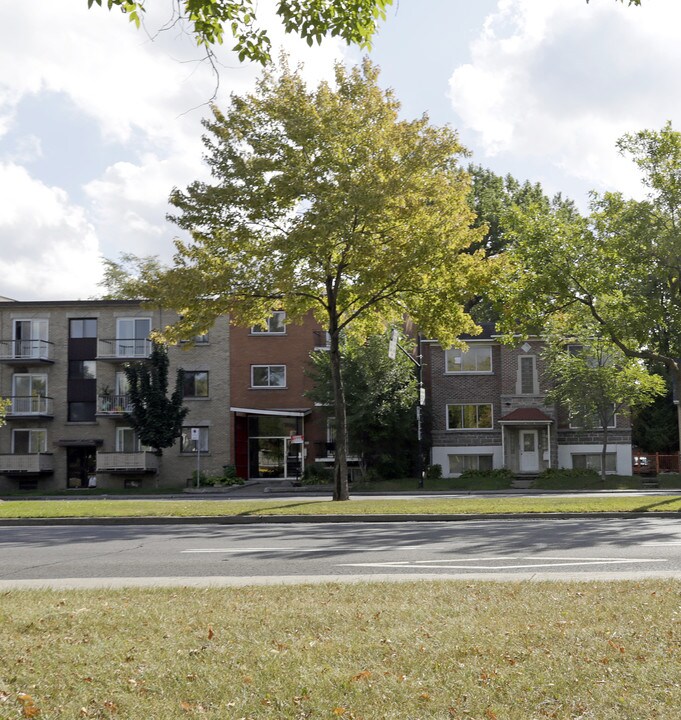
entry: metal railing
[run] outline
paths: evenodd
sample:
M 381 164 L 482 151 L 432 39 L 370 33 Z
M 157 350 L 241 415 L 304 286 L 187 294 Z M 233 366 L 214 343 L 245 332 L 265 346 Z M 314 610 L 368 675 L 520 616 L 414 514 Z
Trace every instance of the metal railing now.
M 632 466 L 634 474 L 646 475 L 650 475 L 667 472 L 677 473 L 680 471 L 679 458 L 679 453 L 670 453 L 666 454 L 658 453 L 645 453 L 634 450 Z
M 98 339 L 97 358 L 124 359 L 142 359 L 150 357 L 152 348 L 152 341 L 149 339 L 131 338 L 115 338 L 111 339 Z
M 158 470 L 158 457 L 152 452 L 142 451 L 140 452 L 98 452 L 96 458 L 96 468 L 97 472 L 152 472 Z
M 45 340 L 0 340 L 0 360 L 22 360 L 29 361 L 33 360 L 48 361 L 52 361 L 54 357 L 54 344 Z
M 49 416 L 53 415 L 53 398 L 39 395 L 32 395 L 30 396 L 11 396 L 9 399 L 11 404 L 7 412 L 7 417 L 18 416 Z
M 121 415 L 132 410 L 132 406 L 130 402 L 130 396 L 127 394 L 101 394 L 98 399 L 97 412 L 101 414 L 114 415 Z

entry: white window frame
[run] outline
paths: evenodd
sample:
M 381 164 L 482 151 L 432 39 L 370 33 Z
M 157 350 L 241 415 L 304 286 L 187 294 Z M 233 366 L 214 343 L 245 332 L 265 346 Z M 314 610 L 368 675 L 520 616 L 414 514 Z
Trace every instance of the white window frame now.
M 210 452 L 209 435 L 209 426 L 183 426 L 181 430 L 180 443 L 180 452 L 183 454 L 196 454 L 196 449 L 194 446 L 194 442 L 191 438 L 191 431 L 194 427 L 199 429 L 199 446 L 201 454 L 205 454 Z M 188 440 L 185 442 L 185 437 Z
M 47 453 L 47 428 L 17 428 L 12 430 L 11 447 L 12 454 L 16 454 L 16 433 L 28 433 L 29 437 L 29 449 L 28 454 L 32 454 Z M 35 437 L 41 438 L 40 447 L 39 449 L 35 449 Z
M 151 451 L 152 448 L 142 445 L 139 438 L 132 427 L 124 426 L 120 426 L 116 428 L 115 448 L 116 452 L 122 452 L 129 453 L 127 452 L 137 453 L 147 451 Z M 125 446 L 124 436 L 130 433 L 132 433 L 133 437 L 133 450 L 127 450 L 123 449 Z
M 46 349 L 43 345 L 47 343 L 49 338 L 49 320 L 42 318 L 15 318 L 13 324 L 14 356 L 20 358 L 22 357 L 31 358 L 39 357 L 45 353 Z M 18 337 L 18 326 L 25 323 L 30 325 L 29 337 Z M 28 352 L 18 352 L 18 348 L 23 346 L 24 342 L 28 344 Z
M 593 452 L 577 452 L 571 453 L 571 461 L 573 469 L 591 469 L 601 473 L 601 465 L 602 455 L 600 451 L 595 451 Z M 608 451 L 606 454 L 606 474 L 617 474 L 617 453 Z M 589 459 L 585 461 L 585 468 L 575 468 L 574 459 L 578 456 L 597 460 L 592 467 L 589 463 Z M 612 469 L 608 468 L 609 461 L 612 461 Z
M 48 394 L 48 375 L 45 373 L 13 373 L 12 380 L 13 412 L 18 412 L 22 414 L 38 414 L 46 410 Z M 23 378 L 31 378 L 31 387 L 30 394 L 26 395 L 18 395 L 17 390 L 17 381 Z M 33 387 L 35 379 L 40 379 L 44 384 L 44 389 L 43 394 L 37 394 Z M 27 400 L 27 398 L 39 398 L 37 409 L 34 409 L 32 400 Z M 25 403 L 30 406 L 30 410 L 17 409 Z
M 521 355 L 518 357 L 517 384 L 516 390 L 518 395 L 530 396 L 538 394 L 538 383 L 537 362 L 536 355 Z M 530 361 L 531 365 L 531 376 L 532 390 L 528 392 L 523 390 L 523 367 L 527 363 L 522 361 Z
M 266 365 L 251 365 L 251 388 L 256 389 L 281 389 L 287 387 L 287 366 L 284 364 L 270 364 Z M 267 368 L 268 384 L 254 384 L 254 370 L 259 368 Z M 283 384 L 271 384 L 272 368 L 283 368 Z
M 273 311 L 269 318 L 267 319 L 265 327 L 259 325 L 255 325 L 250 328 L 250 333 L 253 335 L 286 335 L 286 315 L 285 311 Z M 276 318 L 280 318 L 280 322 L 276 324 L 283 329 L 272 329 L 272 321 Z
M 492 349 L 492 345 L 487 345 L 470 344 L 467 350 L 462 350 L 458 348 L 450 348 L 445 351 L 445 374 L 454 374 L 458 375 L 467 374 L 493 374 L 494 370 L 493 366 Z M 475 369 L 464 369 L 467 360 L 469 364 L 474 361 Z M 486 365 L 489 360 L 489 369 L 479 369 L 482 359 Z
M 493 430 L 494 426 L 494 409 L 492 403 L 447 403 L 445 408 L 446 422 L 446 428 L 450 431 L 468 431 Z M 490 425 L 488 426 L 472 426 L 450 427 L 450 407 L 473 407 L 477 408 L 484 407 L 489 407 Z M 480 415 L 479 411 L 476 411 L 476 416 L 478 423 Z M 462 422 L 465 417 L 462 410 Z
M 194 386 L 196 390 L 196 380 L 195 376 L 198 374 L 204 374 L 205 376 L 206 394 L 197 394 L 185 395 L 183 391 L 183 397 L 190 399 L 206 399 L 209 397 L 210 389 L 210 374 L 208 370 L 190 370 L 192 371 L 185 370 L 185 378 L 191 374 L 194 378 Z
M 150 347 L 149 337 L 152 329 L 152 319 L 147 316 L 141 316 L 139 317 L 125 317 L 117 318 L 116 333 L 116 355 L 120 357 L 146 357 L 149 355 Z M 145 320 L 148 324 L 148 330 L 146 335 L 138 337 L 136 323 Z M 124 323 L 133 323 L 133 336 L 124 335 L 122 329 Z M 131 351 L 127 350 L 131 347 Z M 141 347 L 141 352 L 138 351 Z
M 447 457 L 449 465 L 449 475 L 459 475 L 468 470 L 480 470 L 480 457 L 489 458 L 490 462 L 490 467 L 484 470 L 492 470 L 494 467 L 494 454 L 490 452 L 491 453 L 477 453 L 473 454 L 465 453 L 448 453 Z M 452 462 L 454 458 L 459 458 L 463 460 L 462 466 L 469 464 L 475 467 L 463 467 L 463 470 L 452 469 Z

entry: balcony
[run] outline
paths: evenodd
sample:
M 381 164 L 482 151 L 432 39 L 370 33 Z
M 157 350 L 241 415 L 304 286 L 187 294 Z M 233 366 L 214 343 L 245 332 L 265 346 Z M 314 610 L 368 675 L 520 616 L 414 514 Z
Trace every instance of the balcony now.
M 123 362 L 148 359 L 150 357 L 152 349 L 152 341 L 149 339 L 131 338 L 116 338 L 112 339 L 98 339 L 97 359 L 100 360 L 116 362 Z
M 27 365 L 36 365 L 54 362 L 54 344 L 45 340 L 0 340 L 0 362 Z
M 128 394 L 102 394 L 98 396 L 97 414 L 110 417 L 121 417 L 126 413 L 132 412 L 132 406 L 130 402 L 130 398 Z
M 18 476 L 52 473 L 54 469 L 53 456 L 51 453 L 36 453 L 32 454 L 0 454 L 0 474 L 9 475 L 20 475 Z
M 43 417 L 53 417 L 53 398 L 40 395 L 32 395 L 30 396 L 13 396 L 9 397 L 10 405 L 6 412 L 6 419 L 20 418 Z
M 126 473 L 153 473 L 158 471 L 158 458 L 154 453 L 146 451 L 140 452 L 98 452 L 96 458 L 96 471 L 101 472 L 125 474 Z

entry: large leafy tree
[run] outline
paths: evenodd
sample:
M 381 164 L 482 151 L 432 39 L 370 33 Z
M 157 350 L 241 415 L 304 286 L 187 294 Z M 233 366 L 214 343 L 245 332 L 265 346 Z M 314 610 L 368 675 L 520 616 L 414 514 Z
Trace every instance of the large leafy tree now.
M 252 60 L 263 64 L 270 61 L 271 42 L 266 31 L 258 22 L 259 7 L 256 0 L 172 0 L 171 13 L 167 26 L 172 27 L 179 23 L 187 24 L 199 45 L 205 47 L 209 52 L 212 46 L 223 43 L 226 34 L 232 36 L 236 43 L 232 49 L 237 52 L 240 60 Z M 370 48 L 372 38 L 380 21 L 386 18 L 386 8 L 392 4 L 393 0 L 278 0 L 275 11 L 287 33 L 297 34 L 311 45 L 315 42 L 320 43 L 325 36 L 338 36 L 350 44 L 356 44 L 363 48 Z M 109 9 L 118 7 L 128 14 L 129 19 L 139 27 L 142 21 L 148 0 L 104 0 Z M 94 4 L 102 6 L 102 0 L 87 0 L 89 8 Z
M 344 343 L 342 349 L 342 374 L 346 398 L 348 438 L 349 446 L 361 457 L 363 468 L 384 477 L 406 477 L 416 468 L 417 436 L 415 406 L 418 399 L 417 382 L 413 363 L 401 352 L 392 360 L 388 355 L 388 337 L 384 334 L 370 336 L 365 343 Z M 333 407 L 333 392 L 329 354 L 317 352 L 311 356 L 312 368 L 310 374 L 316 384 L 308 395 L 320 405 Z
M 125 416 L 142 444 L 153 448 L 156 454 L 160 458 L 164 449 L 172 446 L 181 433 L 182 423 L 188 412 L 188 408 L 182 406 L 184 373 L 180 368 L 177 372 L 174 391 L 168 397 L 169 369 L 169 361 L 166 348 L 161 343 L 153 343 L 151 355 L 148 361 L 140 361 L 127 364 L 124 369 L 129 386 L 129 397 L 132 410 Z
M 664 367 L 678 391 L 681 385 L 681 136 L 669 123 L 659 131 L 647 130 L 623 136 L 618 142 L 618 148 L 638 165 L 649 194 L 641 201 L 624 198 L 621 193 L 592 194 L 591 214 L 586 218 L 564 207 L 515 209 L 512 217 L 513 239 L 509 252 L 509 275 L 496 287 L 503 302 L 505 330 L 517 332 L 537 324 L 545 325 L 552 317 L 563 315 L 574 328 L 589 326 L 608 339 L 628 358 L 641 358 L 651 365 Z
M 595 336 L 578 338 L 553 335 L 549 337 L 544 355 L 547 361 L 547 370 L 554 385 L 547 395 L 547 401 L 560 403 L 568 409 L 574 421 L 585 428 L 598 428 L 602 434 L 601 477 L 605 483 L 607 446 L 609 439 L 609 427 L 614 416 L 622 411 L 649 405 L 657 396 L 664 395 L 666 388 L 663 378 L 648 372 L 641 360 L 626 357 L 610 340 Z
M 265 72 L 253 94 L 234 98 L 225 113 L 215 107 L 204 141 L 213 183 L 193 182 L 186 191 L 175 190 L 169 199 L 178 211 L 172 219 L 193 236 L 190 242 L 177 241 L 174 265 L 168 272 L 143 274 L 143 282 L 133 290 L 162 306 L 177 309 L 183 319 L 166 333 L 171 339 L 197 333 L 220 315 L 230 314 L 234 323 L 249 325 L 265 321 L 272 308 L 283 309 L 294 323 L 312 311 L 329 334 L 331 371 L 337 432 L 335 499 L 347 499 L 346 422 L 339 342 L 342 333 L 365 337 L 410 316 L 422 331 L 450 346 L 461 332 L 477 331 L 462 303 L 482 286 L 489 271 L 480 253 L 466 252 L 482 233 L 470 227 L 474 216 L 468 205 L 469 177 L 457 162 L 464 151 L 452 129 L 431 126 L 426 116 L 412 121 L 400 120 L 398 100 L 377 85 L 378 70 L 367 60 L 359 68 L 336 67 L 335 83 L 308 89 L 300 74 L 283 64 L 278 72 Z

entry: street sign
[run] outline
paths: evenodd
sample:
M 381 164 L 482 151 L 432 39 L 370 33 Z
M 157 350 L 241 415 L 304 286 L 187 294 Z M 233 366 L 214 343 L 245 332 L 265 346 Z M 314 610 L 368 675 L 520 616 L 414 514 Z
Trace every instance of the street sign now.
M 390 342 L 389 344 L 388 355 L 389 359 L 393 360 L 396 358 L 396 354 L 398 338 L 398 333 L 397 329 L 393 328 L 391 334 Z

